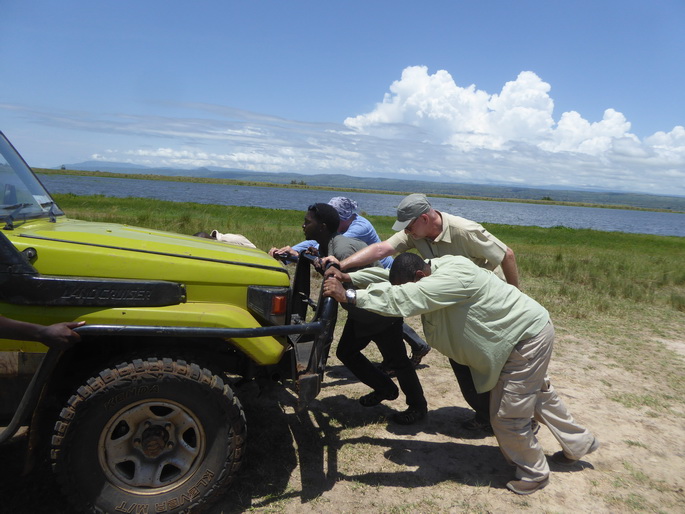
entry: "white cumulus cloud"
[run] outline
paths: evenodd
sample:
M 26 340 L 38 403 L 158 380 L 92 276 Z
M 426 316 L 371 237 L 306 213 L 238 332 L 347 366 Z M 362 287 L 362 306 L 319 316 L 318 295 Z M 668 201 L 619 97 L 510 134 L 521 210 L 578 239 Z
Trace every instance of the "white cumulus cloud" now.
M 431 134 L 434 142 L 445 143 L 464 150 L 476 148 L 493 149 L 507 149 L 510 142 L 524 142 L 552 152 L 569 151 L 598 155 L 611 149 L 612 141 L 617 138 L 638 139 L 629 133 L 630 124 L 621 113 L 607 108 L 601 121 L 592 124 L 575 111 L 563 113 L 558 123 L 553 118 L 554 103 L 550 95 L 551 86 L 531 71 L 522 71 L 515 80 L 505 83 L 500 92 L 492 94 L 477 89 L 475 85 L 460 87 L 446 70 L 439 70 L 431 76 L 425 66 L 414 66 L 404 69 L 401 79 L 392 83 L 390 90 L 372 112 L 348 118 L 344 122 L 346 126 L 361 133 L 383 137 L 387 134 L 387 124 L 405 124 L 421 130 L 417 134 Z
M 674 175 L 681 176 L 685 167 L 685 130 L 681 125 L 668 132 L 658 132 L 642 141 L 630 132 L 631 124 L 621 112 L 607 106 L 601 120 L 592 123 L 575 111 L 564 112 L 555 120 L 554 102 L 550 95 L 551 86 L 531 71 L 523 71 L 512 81 L 506 82 L 500 91 L 492 94 L 473 86 L 460 87 L 446 70 L 440 70 L 430 75 L 426 66 L 411 66 L 403 71 L 400 79 L 392 83 L 379 104 L 370 112 L 345 119 L 345 126 L 358 134 L 385 140 L 399 139 L 412 140 L 419 144 L 443 145 L 451 149 L 442 149 L 442 176 L 474 181 L 480 176 L 485 180 L 535 185 L 564 185 L 570 187 L 591 187 L 638 191 L 685 194 L 685 184 L 669 185 Z M 459 173 L 451 168 L 451 164 L 458 165 Z M 412 146 L 405 141 L 403 147 L 407 150 Z

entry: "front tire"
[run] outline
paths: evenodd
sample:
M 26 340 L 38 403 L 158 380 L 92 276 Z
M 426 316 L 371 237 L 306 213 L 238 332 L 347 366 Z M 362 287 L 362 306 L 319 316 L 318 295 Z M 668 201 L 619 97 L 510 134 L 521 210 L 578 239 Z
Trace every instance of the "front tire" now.
M 199 512 L 209 505 L 231 483 L 241 464 L 245 446 L 246 424 L 241 405 L 228 385 L 208 370 L 181 360 L 151 358 L 120 364 L 114 369 L 106 369 L 80 387 L 62 410 L 52 438 L 52 454 L 53 468 L 66 495 L 77 508 L 91 512 L 164 512 L 168 513 Z

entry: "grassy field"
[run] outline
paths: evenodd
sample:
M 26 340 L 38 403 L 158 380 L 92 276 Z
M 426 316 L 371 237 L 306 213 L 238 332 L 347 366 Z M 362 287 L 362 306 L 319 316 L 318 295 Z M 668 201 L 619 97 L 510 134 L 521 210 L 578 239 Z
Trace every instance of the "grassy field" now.
M 685 238 L 561 228 L 548 228 L 485 224 L 486 228 L 515 250 L 522 280 L 522 288 L 546 307 L 554 319 L 564 320 L 563 329 L 593 336 L 605 334 L 612 340 L 619 340 L 618 334 L 625 334 L 625 340 L 629 340 L 642 328 L 659 329 L 682 323 L 685 315 Z M 188 234 L 215 229 L 224 232 L 245 234 L 257 247 L 265 250 L 299 242 L 304 238 L 301 228 L 304 212 L 258 208 L 171 202 L 136 198 L 112 198 L 101 196 L 78 196 L 70 195 L 56 195 L 57 203 L 73 218 L 126 224 Z M 390 237 L 394 218 L 382 216 L 367 216 L 374 225 L 382 239 Z M 626 345 L 609 345 L 607 353 L 626 356 L 626 365 L 632 366 L 630 357 L 639 341 Z M 685 398 L 685 374 L 670 373 L 678 385 L 680 397 Z M 647 368 L 658 370 L 658 362 Z M 649 359 L 640 364 L 647 367 Z

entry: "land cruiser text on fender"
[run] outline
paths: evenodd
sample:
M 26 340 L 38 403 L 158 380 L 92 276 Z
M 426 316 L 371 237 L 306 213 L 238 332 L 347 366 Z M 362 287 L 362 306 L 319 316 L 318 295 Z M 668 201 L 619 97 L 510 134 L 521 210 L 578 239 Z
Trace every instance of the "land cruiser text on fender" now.
M 310 262 L 300 258 L 292 285 L 286 268 L 261 251 L 194 237 L 114 224 L 84 222 L 67 218 L 4 135 L 0 133 L 0 250 L 0 315 L 40 324 L 84 320 L 86 325 L 78 329 L 83 341 L 63 353 L 34 342 L 0 340 L 0 415 L 7 426 L 0 434 L 0 444 L 13 436 L 21 426 L 29 426 L 27 465 L 47 452 L 66 497 L 77 509 L 89 512 L 199 512 L 219 497 L 235 477 L 243 460 L 248 429 L 242 407 L 226 379 L 228 374 L 251 379 L 262 375 L 296 382 L 301 410 L 318 394 L 335 324 L 337 305 L 331 298 L 309 299 Z

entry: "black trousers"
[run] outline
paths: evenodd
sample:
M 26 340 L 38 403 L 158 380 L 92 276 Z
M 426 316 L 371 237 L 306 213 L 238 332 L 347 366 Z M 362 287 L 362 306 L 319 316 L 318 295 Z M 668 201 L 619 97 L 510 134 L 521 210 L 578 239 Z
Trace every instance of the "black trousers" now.
M 449 359 L 451 365 L 460 387 L 463 396 L 468 404 L 476 413 L 476 419 L 480 422 L 490 424 L 489 404 L 490 398 L 490 392 L 477 393 L 469 367 L 464 365 L 459 364 L 453 360 Z
M 355 320 L 348 318 L 337 346 L 336 356 L 359 380 L 380 394 L 390 397 L 395 396 L 398 392 L 397 387 L 391 378 L 363 355 L 362 351 L 372 340 L 376 343 L 385 363 L 396 372 L 397 379 L 402 390 L 406 397 L 407 406 L 424 409 L 428 406 L 419 380 L 416 371 L 407 356 L 402 334 L 403 319 L 399 317 L 388 326 L 387 317 L 381 324 L 383 329 L 369 334 L 367 330 L 355 330 Z

